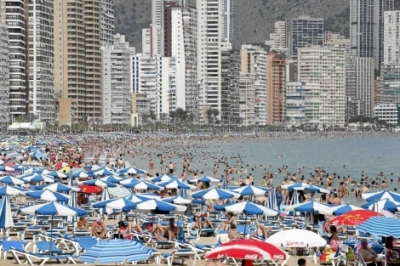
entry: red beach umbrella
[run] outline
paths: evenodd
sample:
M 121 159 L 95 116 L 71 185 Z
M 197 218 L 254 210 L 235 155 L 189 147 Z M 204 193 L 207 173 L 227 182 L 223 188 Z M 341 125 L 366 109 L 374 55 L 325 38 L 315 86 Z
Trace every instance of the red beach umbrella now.
M 329 224 L 334 225 L 353 226 L 358 225 L 362 223 L 372 217 L 378 216 L 382 216 L 383 215 L 379 213 L 374 211 L 368 210 L 354 210 L 338 216 L 334 218 L 329 221 Z
M 102 188 L 97 186 L 81 185 L 80 188 L 80 192 L 88 194 L 97 193 L 98 193 L 102 192 Z
M 286 260 L 287 255 L 284 251 L 277 247 L 273 245 L 266 242 L 250 239 L 243 239 L 239 240 L 234 240 L 226 243 L 206 253 L 205 256 L 206 259 L 213 259 L 232 258 L 240 260 Z

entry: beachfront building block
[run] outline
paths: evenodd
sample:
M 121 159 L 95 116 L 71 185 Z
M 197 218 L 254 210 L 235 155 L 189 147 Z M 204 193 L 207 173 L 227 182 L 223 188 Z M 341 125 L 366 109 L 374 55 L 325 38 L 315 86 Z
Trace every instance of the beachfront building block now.
M 101 51 L 102 55 L 101 82 L 102 108 L 102 125 L 131 125 L 131 56 L 135 54 L 135 49 L 129 46 L 129 43 L 125 41 L 125 35 L 116 34 L 114 37 L 114 44 L 109 46 L 104 46 Z
M 9 110 L 9 87 L 10 83 L 9 78 L 9 65 L 10 67 L 9 61 L 10 57 L 9 56 L 9 48 L 8 29 L 6 24 L 5 1 L 0 1 L 0 123 L 4 124 L 8 123 L 10 119 Z
M 376 117 L 381 121 L 383 121 L 390 125 L 396 126 L 400 124 L 399 121 L 399 111 L 400 105 L 396 104 L 380 104 L 375 106 L 375 117 Z
M 291 129 L 293 126 L 298 127 L 304 123 L 305 123 L 305 100 L 306 90 L 308 91 L 319 88 L 318 84 L 308 84 L 304 82 L 287 82 L 286 85 L 286 101 L 285 105 L 286 109 L 286 120 L 285 118 L 286 127 Z
M 346 95 L 346 84 L 345 67 L 346 59 L 344 49 L 336 46 L 311 46 L 298 49 L 298 78 L 301 82 L 318 84 L 318 89 L 314 85 L 312 90 L 305 90 L 305 95 L 306 99 L 305 106 L 305 116 L 306 122 L 316 126 L 322 126 L 331 127 L 338 126 L 343 127 L 345 123 Z

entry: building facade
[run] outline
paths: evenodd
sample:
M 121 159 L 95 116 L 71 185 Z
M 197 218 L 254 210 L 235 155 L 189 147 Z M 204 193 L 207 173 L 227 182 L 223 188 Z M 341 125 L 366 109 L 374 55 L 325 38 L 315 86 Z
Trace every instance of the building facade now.
M 9 73 L 10 61 L 9 47 L 8 32 L 8 28 L 6 24 L 6 14 L 5 1 L 0 1 L 0 124 L 7 124 L 10 120 L 9 105 L 10 101 L 9 96 L 9 88 L 10 84 L 9 77 L 10 79 Z
M 384 28 L 384 12 L 386 11 L 393 10 L 394 6 L 394 0 L 350 0 L 350 31 L 351 53 L 352 55 L 362 57 L 373 57 L 374 59 L 375 69 L 380 69 L 380 65 L 383 60 L 383 50 Z
M 271 124 L 280 123 L 285 121 L 285 105 L 286 91 L 285 93 L 286 85 L 286 57 L 282 54 L 275 51 L 271 51 L 267 57 L 267 105 L 267 124 Z
M 113 45 L 102 47 L 102 70 L 101 74 L 102 78 L 101 84 L 102 98 L 102 124 L 107 125 L 131 125 L 131 75 L 131 58 L 135 53 L 134 49 L 130 47 L 128 42 L 125 41 L 125 36 L 117 34 L 114 37 Z
M 400 65 L 400 11 L 384 11 L 384 30 L 383 53 L 383 65 Z
M 309 84 L 315 84 L 320 85 L 305 90 L 305 95 L 306 99 L 305 108 L 306 122 L 313 125 L 324 126 L 339 126 L 343 127 L 345 123 L 346 93 L 346 78 L 345 73 L 346 69 L 345 65 L 346 63 L 345 54 L 343 48 L 335 47 L 330 47 L 313 46 L 299 49 L 298 64 L 298 77 L 300 81 Z
M 33 0 L 29 2 L 29 66 L 29 113 L 34 115 L 42 122 L 53 124 L 56 118 L 55 109 L 54 74 L 54 39 L 53 16 L 54 12 L 53 7 L 53 0 Z
M 381 70 L 380 82 L 381 88 L 380 93 L 381 91 L 381 97 L 380 102 L 386 104 L 400 104 L 400 65 L 382 65 Z
M 375 115 L 380 121 L 383 121 L 390 125 L 394 126 L 399 124 L 399 120 L 398 105 L 396 104 L 391 104 L 385 103 L 387 104 L 382 104 L 376 105 L 374 109 Z
M 346 121 L 355 116 L 360 116 L 373 117 L 374 105 L 374 58 L 366 58 L 354 56 L 346 56 L 346 95 L 347 99 L 346 114 Z
M 286 109 L 286 126 L 293 126 L 297 127 L 305 123 L 305 112 L 306 90 L 311 90 L 316 86 L 312 84 L 310 85 L 304 82 L 287 82 L 286 85 L 286 101 L 285 105 Z
M 271 50 L 275 50 L 286 54 L 287 52 L 288 41 L 287 40 L 288 35 L 287 32 L 287 25 L 288 21 L 276 21 L 275 24 L 274 33 L 270 33 L 270 39 L 265 43 L 270 46 Z
M 239 125 L 244 126 L 248 126 L 257 125 L 256 121 L 255 102 L 256 97 L 255 74 L 251 72 L 241 72 L 240 75 L 239 99 Z

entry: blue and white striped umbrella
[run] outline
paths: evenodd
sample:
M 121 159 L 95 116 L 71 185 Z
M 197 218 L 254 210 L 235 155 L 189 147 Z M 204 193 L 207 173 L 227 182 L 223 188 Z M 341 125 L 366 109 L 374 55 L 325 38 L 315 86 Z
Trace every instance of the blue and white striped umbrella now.
M 92 205 L 95 208 L 99 208 L 107 211 L 102 213 L 109 213 L 107 214 L 113 213 L 118 211 L 122 211 L 126 212 L 135 209 L 136 205 L 137 204 L 133 202 L 128 199 L 123 197 L 124 198 L 118 198 L 101 201 Z
M 73 173 L 72 176 L 75 178 L 85 178 L 89 177 L 89 175 L 86 171 L 82 170 L 80 170 L 78 171 Z
M 161 190 L 162 188 L 153 184 L 149 182 L 143 181 L 133 181 L 133 182 L 125 184 L 123 184 L 124 187 L 133 189 L 138 190 Z
M 41 172 L 41 173 L 45 175 L 53 177 L 53 178 L 60 177 L 64 178 L 68 176 L 67 175 L 63 173 L 52 170 L 54 171 L 52 171 L 45 169 Z
M 80 262 L 87 263 L 120 263 L 141 261 L 145 261 L 153 256 L 153 250 L 143 245 L 142 241 L 134 240 L 125 240 L 116 239 L 112 240 L 105 240 L 101 241 L 89 249 L 79 257 Z
M 157 176 L 151 179 L 152 182 L 164 182 L 178 180 L 178 178 L 173 176 L 165 175 L 161 176 Z
M 131 183 L 138 182 L 142 181 L 141 180 L 135 177 L 131 178 L 125 178 L 119 181 L 119 182 L 121 185 Z
M 357 210 L 361 210 L 363 209 L 359 207 L 354 205 L 347 204 L 343 204 L 341 205 L 332 205 L 324 209 L 319 210 L 320 215 L 321 214 L 328 215 L 341 215 L 351 211 Z
M 224 179 L 223 177 L 222 182 L 221 188 L 223 189 L 227 189 L 228 187 L 227 186 L 227 182 L 225 178 Z
M 160 200 L 150 199 L 150 200 L 138 203 L 136 206 L 136 209 L 145 210 L 149 210 L 168 211 L 178 211 L 182 212 L 186 210 L 186 206 L 181 206 L 162 201 Z
M 164 182 L 157 184 L 157 186 L 162 187 L 168 189 L 192 189 L 196 188 L 196 187 L 182 182 L 178 180 L 174 180 L 176 181 L 170 181 Z
M 297 190 L 293 190 L 292 196 L 290 200 L 290 204 L 292 205 L 296 205 L 299 204 L 299 196 Z
M 52 177 L 41 174 L 33 174 L 26 176 L 22 177 L 22 181 L 23 180 L 27 182 L 39 182 L 54 183 L 55 181 Z
M 8 197 L 4 197 L 4 198 L 0 200 L 0 228 L 6 230 L 14 226 L 14 224 L 11 210 L 10 203 Z
M 51 202 L 47 203 L 23 208 L 21 210 L 22 213 L 29 214 L 37 214 L 41 215 L 58 216 L 83 216 L 87 215 L 87 212 L 81 209 L 72 207 L 67 205 L 63 205 L 55 202 Z
M 111 199 L 108 189 L 109 188 L 104 188 L 102 192 L 100 201 L 103 202 L 107 201 Z M 104 205 L 103 207 L 99 209 L 99 213 L 104 214 L 109 214 L 114 213 L 113 209 L 108 207 Z
M 188 182 L 193 183 L 203 182 L 204 183 L 218 183 L 222 181 L 220 179 L 207 176 L 203 176 L 197 179 L 192 179 L 188 180 Z
M 380 212 L 383 210 L 385 210 L 393 212 L 397 211 L 397 206 L 400 205 L 400 203 L 398 202 L 394 202 L 388 199 L 385 199 L 377 201 L 373 202 L 368 202 L 362 205 L 361 207 L 365 209 L 374 210 L 372 211 Z
M 228 190 L 224 190 L 216 188 L 210 188 L 212 189 L 203 190 L 192 193 L 192 197 L 195 198 L 200 199 L 211 200 L 226 199 L 235 198 L 239 198 L 240 196 L 240 194 Z
M 35 199 L 46 200 L 44 201 L 49 201 L 68 202 L 70 199 L 68 195 L 56 192 L 49 190 L 45 189 L 40 191 L 26 192 L 26 195 L 31 197 Z
M 183 197 L 177 196 L 174 197 L 164 198 L 161 200 L 163 201 L 175 204 L 190 204 L 192 201 L 189 199 Z
M 395 238 L 400 238 L 400 220 L 395 218 L 380 216 L 376 216 L 378 217 L 373 217 L 369 219 L 357 226 L 356 227 L 358 231 L 365 233 L 369 233 L 376 236 L 383 237 L 387 237 L 391 236 Z
M 121 174 L 146 174 L 147 172 L 145 170 L 133 167 L 126 167 L 128 168 L 124 168 L 118 171 Z
M 2 187 L 0 187 L 0 196 L 13 196 L 18 195 L 25 194 L 27 191 L 21 188 L 17 187 L 15 187 L 6 185 Z
M 152 199 L 152 197 L 147 197 L 146 195 L 142 194 L 131 194 L 131 195 L 124 197 L 127 199 L 135 203 L 140 203 L 138 202 L 146 201 L 150 199 Z M 156 198 L 159 199 L 160 199 L 160 197 Z
M 277 202 L 276 191 L 274 187 L 272 190 L 271 188 L 269 192 L 268 193 L 268 197 L 266 203 L 266 207 L 271 209 L 278 210 L 278 206 Z
M 306 184 L 308 185 L 304 186 L 293 187 L 293 190 L 301 191 L 312 192 L 326 193 L 326 194 L 330 193 L 330 190 L 316 186 Z M 304 184 L 302 183 L 301 183 L 299 184 Z
M 242 186 L 238 188 L 231 190 L 234 192 L 239 194 L 243 196 L 258 196 L 265 195 L 267 191 L 263 189 L 261 189 L 251 185 L 246 185 L 248 186 Z
M 77 205 L 77 199 L 76 201 L 77 196 L 77 192 L 75 191 L 71 191 L 70 194 L 70 200 L 68 202 L 69 206 L 73 207 L 71 208 L 75 208 L 79 207 Z M 75 220 L 75 216 L 68 216 L 68 221 L 73 223 L 76 219 Z
M 319 212 L 319 211 L 330 207 L 329 206 L 328 204 L 324 204 L 316 201 L 308 201 L 306 202 L 293 205 L 289 205 L 284 207 L 284 210 L 293 211 L 295 211 L 307 213 L 315 211 Z
M 384 199 L 388 199 L 391 201 L 396 202 L 400 202 L 400 193 L 398 193 L 391 191 L 387 190 L 383 190 L 383 191 L 376 192 L 364 193 L 362 194 L 362 198 L 369 202 L 379 201 L 380 200 Z
M 105 169 L 101 169 L 99 170 L 91 170 L 88 172 L 89 176 L 105 176 L 114 175 L 115 173 L 115 172 Z
M 65 185 L 61 183 L 54 183 L 49 185 L 43 188 L 49 190 L 56 192 L 64 192 L 77 191 L 81 190 L 79 188 L 66 185 Z
M 111 175 L 106 177 L 100 178 L 100 180 L 112 183 L 118 183 L 125 178 L 121 177 L 118 177 L 117 175 Z
M 25 183 L 24 181 L 15 177 L 8 175 L 6 176 L 0 177 L 0 183 L 12 185 L 21 185 Z
M 249 201 L 243 201 L 245 202 L 233 203 L 234 204 L 218 205 L 217 205 L 213 207 L 217 210 L 224 210 L 228 212 L 238 213 L 242 213 L 248 215 L 259 215 L 272 216 L 274 217 L 279 215 L 279 211 L 275 209 L 271 209 L 264 206 L 259 205 Z
M 110 187 L 116 187 L 116 185 L 112 183 L 105 181 L 103 181 L 99 179 L 92 179 L 94 180 L 85 181 L 81 184 L 92 186 L 98 186 L 103 188 Z
M 286 189 L 290 191 L 292 191 L 296 188 L 304 188 L 310 185 L 306 184 L 307 183 L 293 183 L 295 184 L 282 185 L 281 187 L 282 189 Z

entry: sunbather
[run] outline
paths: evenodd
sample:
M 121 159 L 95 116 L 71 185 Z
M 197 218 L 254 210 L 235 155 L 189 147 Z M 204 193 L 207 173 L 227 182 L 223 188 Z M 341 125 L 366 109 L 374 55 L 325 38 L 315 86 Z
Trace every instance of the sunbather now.
M 93 236 L 103 238 L 106 236 L 107 231 L 106 227 L 104 223 L 100 217 L 98 217 L 95 222 L 92 223 L 91 228 L 91 232 Z
M 88 225 L 87 221 L 85 217 L 81 216 L 80 218 L 79 216 L 79 219 L 77 223 L 77 227 L 79 230 L 83 230 L 87 229 Z
M 270 229 L 265 226 L 261 224 L 257 224 L 257 230 L 251 235 L 254 237 L 258 239 L 266 240 L 269 236 L 269 232 L 272 230 Z
M 169 225 L 165 230 L 161 225 L 157 224 L 153 224 L 153 233 L 156 239 L 160 241 L 171 241 L 172 239 L 176 239 L 177 236 L 179 231 L 178 232 L 179 229 L 175 224 L 174 218 L 170 218 L 169 223 Z
M 236 229 L 237 221 L 236 217 L 233 214 L 232 212 L 228 212 L 227 214 L 228 218 L 228 221 L 224 223 L 223 230 L 229 230 L 234 223 Z
M 237 229 L 235 224 L 231 224 L 230 229 L 228 231 L 228 235 L 229 239 L 233 240 L 236 239 L 242 239 L 245 237 L 241 235 Z
M 209 228 L 213 228 L 213 226 L 210 220 L 206 217 L 201 217 L 201 218 L 198 216 L 194 216 L 194 220 L 192 224 L 192 228 L 195 229 Z

